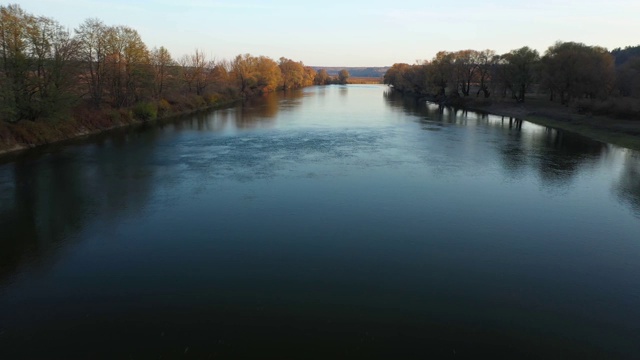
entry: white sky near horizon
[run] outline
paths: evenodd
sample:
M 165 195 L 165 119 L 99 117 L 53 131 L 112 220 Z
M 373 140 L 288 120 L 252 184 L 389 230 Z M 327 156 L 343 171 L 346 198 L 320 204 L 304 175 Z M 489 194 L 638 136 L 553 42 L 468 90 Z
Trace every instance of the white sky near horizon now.
M 108 25 L 127 25 L 137 30 L 149 48 L 165 46 L 176 59 L 197 49 L 203 50 L 210 58 L 230 59 L 240 54 L 264 55 L 276 59 L 282 56 L 314 66 L 388 66 L 400 62 L 413 63 L 431 58 L 440 50 L 454 51 L 464 49 L 492 49 L 501 54 L 525 45 L 543 52 L 556 41 L 572 41 L 611 48 L 640 45 L 640 0 L 581 1 L 539 0 L 534 2 L 465 0 L 453 1 L 409 0 L 386 1 L 372 0 L 339 1 L 327 0 L 311 5 L 307 2 L 283 0 L 262 1 L 252 0 L 223 0 L 219 1 L 191 0 L 174 1 L 168 0 L 20 0 L 6 3 L 16 3 L 31 14 L 51 17 L 70 29 L 75 28 L 87 18 L 99 18 Z

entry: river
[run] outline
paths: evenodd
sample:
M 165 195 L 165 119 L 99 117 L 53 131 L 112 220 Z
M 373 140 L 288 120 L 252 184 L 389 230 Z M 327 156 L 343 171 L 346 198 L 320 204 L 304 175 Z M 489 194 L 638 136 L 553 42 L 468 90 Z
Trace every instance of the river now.
M 389 93 L 385 86 L 350 85 L 318 87 L 268 96 L 234 107 L 112 133 L 80 142 L 31 152 L 0 165 L 0 358 L 422 358 L 640 358 L 640 153 L 514 119 L 446 109 Z

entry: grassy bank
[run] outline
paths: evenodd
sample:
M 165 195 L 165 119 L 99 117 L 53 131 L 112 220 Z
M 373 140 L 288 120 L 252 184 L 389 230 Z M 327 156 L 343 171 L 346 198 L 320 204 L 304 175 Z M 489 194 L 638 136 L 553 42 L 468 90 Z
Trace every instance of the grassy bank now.
M 505 116 L 517 118 L 541 125 L 572 132 L 600 141 L 640 151 L 640 119 L 620 119 L 609 116 L 584 114 L 579 114 L 573 106 L 564 106 L 548 100 L 546 96 L 528 96 L 525 103 L 516 103 L 511 100 L 494 100 L 489 101 L 474 98 L 466 100 L 457 105 L 466 109 L 488 113 L 501 116 Z
M 217 94 L 205 96 L 183 96 L 169 100 L 164 99 L 156 102 L 143 102 L 129 108 L 114 109 L 110 108 L 97 109 L 86 106 L 79 106 L 70 113 L 55 119 L 36 121 L 23 121 L 13 124 L 0 121 L 0 157 L 40 146 L 71 140 L 101 133 L 114 129 L 180 116 L 205 110 L 225 107 L 237 102 L 241 98 Z

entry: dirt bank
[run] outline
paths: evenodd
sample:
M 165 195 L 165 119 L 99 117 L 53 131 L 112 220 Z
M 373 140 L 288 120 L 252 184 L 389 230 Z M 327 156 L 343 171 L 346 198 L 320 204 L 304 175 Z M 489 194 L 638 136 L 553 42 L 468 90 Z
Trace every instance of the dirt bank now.
M 534 123 L 573 132 L 593 139 L 636 150 L 640 150 L 640 119 L 632 120 L 617 119 L 610 117 L 578 114 L 572 107 L 563 106 L 557 103 L 553 103 L 542 97 L 530 97 L 523 103 L 519 104 L 512 101 L 503 101 L 481 102 L 471 101 L 464 106 L 466 109 L 522 119 Z

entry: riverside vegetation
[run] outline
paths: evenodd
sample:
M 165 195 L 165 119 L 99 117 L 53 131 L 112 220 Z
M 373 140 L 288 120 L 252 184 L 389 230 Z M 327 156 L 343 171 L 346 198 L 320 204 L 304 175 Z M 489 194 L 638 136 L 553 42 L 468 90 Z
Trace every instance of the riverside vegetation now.
M 0 6 L 0 153 L 12 151 L 63 140 L 112 128 L 228 104 L 243 99 L 279 90 L 287 90 L 316 84 L 347 83 L 349 72 L 344 70 L 332 78 L 325 70 L 316 71 L 300 62 L 283 57 L 276 61 L 268 57 L 243 54 L 229 60 L 212 60 L 201 49 L 175 60 L 165 47 L 149 49 L 135 29 L 127 26 L 110 26 L 95 18 L 87 19 L 71 32 L 55 20 L 48 17 L 30 14 L 17 5 Z
M 542 56 L 534 49 L 523 47 L 501 55 L 492 50 L 464 50 L 452 52 L 440 51 L 430 60 L 411 65 L 402 63 L 395 64 L 384 74 L 384 82 L 399 92 L 428 99 L 444 105 L 485 111 L 504 115 L 530 119 L 543 124 L 575 131 L 604 141 L 608 141 L 639 149 L 640 119 L 640 46 L 615 49 L 611 52 L 602 47 L 573 42 L 558 42 L 548 48 Z
M 265 56 L 239 55 L 230 60 L 212 60 L 200 49 L 175 60 L 165 47 L 149 49 L 135 29 L 127 26 L 110 26 L 95 18 L 87 19 L 71 32 L 53 19 L 30 14 L 17 5 L 0 6 L 0 154 L 98 132 L 113 128 L 229 104 L 239 100 L 271 92 L 308 86 L 349 82 L 350 73 L 343 69 L 335 76 L 330 76 L 326 69 L 314 69 L 299 62 L 282 57 L 277 61 Z M 599 139 L 639 149 L 640 117 L 640 46 L 610 51 L 600 47 L 571 42 L 558 42 L 549 48 L 542 58 L 536 50 L 524 47 L 499 56 L 494 50 L 441 51 L 430 61 L 414 64 L 395 64 L 384 74 L 384 82 L 400 93 L 416 95 L 441 103 L 535 120 L 544 124 L 574 130 Z M 621 142 L 610 136 L 602 136 L 600 129 L 616 134 L 634 135 L 630 142 L 628 136 Z

